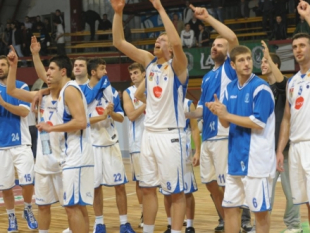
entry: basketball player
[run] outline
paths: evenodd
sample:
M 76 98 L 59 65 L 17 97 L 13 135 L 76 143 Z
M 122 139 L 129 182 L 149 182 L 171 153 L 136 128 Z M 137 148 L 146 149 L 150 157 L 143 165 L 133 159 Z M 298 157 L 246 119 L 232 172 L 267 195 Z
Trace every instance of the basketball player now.
M 186 214 L 187 222 L 185 233 L 194 233 L 195 231 L 193 224 L 194 217 L 195 213 L 195 201 L 193 193 L 198 190 L 196 180 L 194 175 L 193 166 L 198 166 L 200 157 L 200 133 L 198 128 L 197 119 L 190 119 L 192 120 L 187 119 L 186 122 L 185 133 L 186 131 L 186 158 L 184 171 L 184 175 L 185 191 L 184 190 L 186 201 Z M 165 195 L 164 200 L 165 208 L 168 219 L 168 228 L 164 233 L 171 233 L 171 200 L 170 195 Z M 184 112 L 195 111 L 195 107 L 192 101 L 186 98 L 185 97 L 184 104 Z M 194 156 L 192 158 L 192 153 L 191 140 L 192 136 L 194 141 L 196 149 Z M 168 193 L 162 192 L 164 194 Z
M 62 173 L 61 167 L 59 163 L 61 153 L 58 138 L 59 134 L 55 132 L 51 132 L 50 135 L 51 151 L 48 155 L 44 155 L 42 149 L 42 145 L 40 141 L 41 134 L 38 134 L 37 157 L 35 167 L 35 178 L 36 182 L 35 186 L 36 202 L 38 206 L 38 221 L 39 233 L 47 233 L 50 227 L 51 215 L 51 205 L 57 202 L 63 203 Z M 8 79 L 7 93 L 12 96 L 26 102 L 32 102 L 34 96 L 36 92 L 31 92 L 16 88 L 15 81 L 16 83 L 16 75 L 18 59 L 13 49 L 8 56 L 10 63 L 10 69 Z M 53 125 L 57 124 L 57 117 L 56 110 L 58 95 L 52 87 L 50 90 L 50 94 L 43 96 L 40 108 L 39 110 L 45 122 Z M 33 54 L 37 51 L 30 48 Z
M 183 181 L 183 162 L 185 154 L 186 136 L 183 130 L 185 126 L 185 121 L 183 103 L 188 82 L 187 59 L 182 47 L 182 43 L 174 26 L 164 9 L 160 0 L 151 0 L 152 5 L 158 12 L 163 22 L 166 32 L 158 37 L 155 43 L 154 55 L 147 51 L 141 50 L 129 43 L 125 40 L 122 28 L 122 21 L 123 9 L 125 5 L 125 0 L 111 0 L 112 6 L 115 12 L 112 26 L 114 46 L 133 60 L 147 67 L 145 80 L 140 84 L 138 89 L 135 94 L 135 97 L 146 102 L 146 111 L 143 135 L 141 145 L 140 161 L 141 171 L 140 186 L 143 190 L 143 206 L 148 208 L 143 208 L 143 213 L 144 221 L 143 232 L 148 233 L 154 232 L 154 227 L 156 215 L 158 207 L 157 192 L 156 192 L 158 185 L 165 191 L 171 193 L 172 203 L 172 222 L 171 233 L 177 233 L 181 231 L 185 214 L 185 201 Z M 145 88 L 147 88 L 147 99 L 145 99 Z
M 262 60 L 261 66 L 262 74 L 267 76 L 267 79 L 274 96 L 275 102 L 275 117 L 276 121 L 275 128 L 275 149 L 277 149 L 277 144 L 279 136 L 280 126 L 282 120 L 285 107 L 286 97 L 286 92 L 287 78 L 281 73 L 280 69 L 281 65 L 281 61 L 278 55 L 274 53 L 269 53 L 268 47 L 264 41 L 262 41 L 262 45 L 264 48 L 264 56 Z M 288 144 L 284 151 L 285 156 L 284 165 L 285 167 L 284 172 L 281 173 L 281 180 L 282 188 L 286 198 L 286 206 L 283 219 L 285 224 L 287 227 L 286 231 L 283 232 L 285 233 L 302 232 L 300 221 L 300 215 L 299 206 L 293 204 L 292 194 L 291 187 L 289 179 L 288 158 Z M 275 196 L 275 189 L 280 172 L 278 170 L 273 181 L 271 205 L 273 205 Z
M 119 213 L 120 225 L 120 233 L 134 233 L 134 232 L 127 218 L 127 197 L 125 187 L 125 185 L 128 181 L 126 175 L 121 152 L 118 141 L 118 133 L 115 126 L 115 121 L 119 122 L 123 122 L 124 118 L 124 114 L 120 104 L 120 99 L 116 90 L 112 87 L 113 99 L 112 104 L 104 93 L 96 98 L 95 103 L 90 104 L 96 106 L 94 110 L 89 110 L 90 114 L 91 132 L 95 163 L 95 189 L 94 204 L 93 206 L 96 218 L 95 220 L 94 233 L 99 233 L 106 232 L 106 227 L 103 218 L 103 202 L 102 185 L 115 188 L 116 197 L 116 201 Z M 105 61 L 101 59 L 91 59 L 88 63 L 87 67 L 88 73 L 91 78 L 88 84 L 91 88 L 95 86 L 103 76 L 107 74 Z M 100 116 L 105 116 L 105 119 L 100 118 Z
M 292 195 L 294 204 L 300 204 L 307 203 L 308 213 L 308 218 L 310 221 L 310 214 L 309 199 L 310 201 L 309 184 L 310 180 L 309 173 L 309 158 L 308 153 L 310 146 L 310 140 L 308 119 L 310 106 L 309 95 L 309 90 L 310 84 L 309 80 L 310 58 L 310 36 L 305 33 L 298 33 L 292 39 L 292 45 L 294 57 L 299 65 L 300 71 L 288 80 L 286 91 L 287 99 L 281 126 L 277 152 L 277 168 L 280 172 L 284 172 L 283 163 L 284 157 L 283 152 L 289 139 L 290 140 L 289 159 L 289 170 Z M 310 25 L 310 5 L 305 1 L 300 1 L 297 9 L 300 16 L 304 17 L 308 24 Z
M 241 226 L 240 221 L 240 207 L 246 204 L 255 215 L 256 223 L 256 233 L 263 233 L 269 232 L 270 226 L 270 216 L 269 212 L 271 208 L 270 200 L 271 196 L 272 183 L 275 173 L 275 167 L 274 138 L 275 123 L 274 108 L 274 100 L 272 92 L 267 82 L 256 76 L 252 73 L 253 67 L 252 55 L 250 49 L 244 46 L 237 46 L 231 50 L 231 65 L 236 71 L 238 78 L 227 85 L 224 95 L 223 104 L 219 101 L 216 94 L 214 94 L 215 101 L 205 103 L 212 113 L 217 115 L 223 127 L 229 128 L 229 138 L 228 171 L 224 196 L 223 203 L 225 218 L 225 229 L 229 229 L 229 232 L 239 232 Z
M 40 122 L 37 126 L 39 131 L 54 132 L 62 132 L 60 139 L 60 144 L 62 153 L 63 185 L 64 190 L 63 195 L 64 199 L 63 202 L 68 216 L 69 226 L 73 233 L 81 232 L 85 233 L 89 231 L 89 220 L 86 205 L 92 205 L 94 193 L 93 185 L 94 179 L 94 161 L 90 139 L 90 126 L 87 111 L 87 103 L 82 91 L 74 81 L 67 81 L 72 69 L 71 62 L 67 56 L 59 56 L 51 59 L 47 73 L 47 81 L 50 86 L 60 91 L 57 107 L 57 115 L 59 124 L 52 126 L 44 122 Z
M 133 181 L 136 181 L 136 192 L 139 204 L 141 208 L 141 214 L 143 209 L 142 200 L 142 196 L 143 196 L 141 187 L 139 187 L 139 183 L 141 170 L 139 161 L 142 135 L 144 128 L 144 122 L 146 105 L 134 97 L 136 91 L 142 81 L 145 77 L 145 71 L 144 67 L 140 64 L 135 62 L 131 64 L 128 68 L 133 85 L 125 90 L 123 93 L 124 110 L 129 120 L 130 120 L 128 133 L 129 143 L 129 148 L 131 163 L 132 177 Z M 139 227 L 143 228 L 143 215 L 141 215 L 141 221 Z
M 0 151 L 1 162 L 0 167 L 0 190 L 2 190 L 5 207 L 7 211 L 9 224 L 8 225 L 8 232 L 18 232 L 18 227 L 15 213 L 13 188 L 15 185 L 15 168 L 17 171 L 19 182 L 22 188 L 22 195 L 24 199 L 24 203 L 23 218 L 25 218 L 27 222 L 28 228 L 33 230 L 37 229 L 37 222 L 33 214 L 31 202 L 33 193 L 34 173 L 34 160 L 31 148 L 31 141 L 27 121 L 27 117 L 30 108 L 30 104 L 12 97 L 6 93 L 7 78 L 10 67 L 9 61 L 6 56 L 0 56 L 0 126 L 1 130 Z M 16 80 L 15 84 L 18 89 L 29 90 L 27 84 Z M 14 50 L 14 49 L 11 45 L 11 49 Z M 18 66 L 15 63 L 15 68 Z

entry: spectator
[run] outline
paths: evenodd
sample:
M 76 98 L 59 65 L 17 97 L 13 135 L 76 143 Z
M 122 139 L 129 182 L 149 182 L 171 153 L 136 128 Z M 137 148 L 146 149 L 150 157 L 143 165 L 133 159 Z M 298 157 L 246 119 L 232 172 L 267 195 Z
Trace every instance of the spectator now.
M 63 30 L 65 28 L 64 19 L 63 15 L 59 9 L 58 8 L 55 12 L 55 17 L 57 20 L 58 18 L 61 23 L 63 27 Z
M 24 43 L 23 39 L 23 35 L 21 29 L 18 29 L 17 26 L 17 22 L 12 22 L 11 25 L 11 29 L 12 29 L 9 41 L 9 45 L 13 45 L 14 48 L 19 58 L 20 57 L 24 57 L 23 53 L 22 52 L 22 46 Z M 26 66 L 26 62 L 24 59 L 23 64 L 23 66 Z
M 249 2 L 246 0 L 240 0 L 238 4 L 237 11 L 237 12 L 236 18 L 245 18 L 245 19 L 249 18 L 250 9 L 249 8 Z
M 274 0 L 274 15 L 277 16 L 281 16 L 282 20 L 283 24 L 284 22 L 285 27 L 287 27 L 287 15 L 288 9 L 287 4 L 288 6 L 288 0 Z
M 24 23 L 21 23 L 21 28 L 23 39 L 23 44 L 22 51 L 25 57 L 26 56 L 30 56 L 30 48 L 32 33 L 31 29 L 27 28 L 26 28 Z
M 82 18 L 83 24 L 82 24 L 84 28 L 82 29 L 85 29 L 86 22 L 89 25 L 90 29 L 91 37 L 90 39 L 91 41 L 94 40 L 95 36 L 95 24 L 97 20 L 99 22 L 99 26 L 102 22 L 102 19 L 101 19 L 99 14 L 96 12 L 92 10 L 87 10 L 86 12 L 82 11 Z
M 179 19 L 179 17 L 178 13 L 174 13 L 173 15 L 173 19 L 172 21 L 179 35 L 180 35 L 182 30 L 184 29 L 184 25 L 183 21 Z
M 62 25 L 59 19 L 54 19 L 53 22 L 56 27 L 56 36 L 55 40 L 57 44 L 57 54 L 60 55 L 66 55 L 65 44 L 64 34 L 64 30 Z
M 190 48 L 194 46 L 195 44 L 196 39 L 195 41 L 194 31 L 191 28 L 191 27 L 189 23 L 187 23 L 184 30 L 182 30 L 181 35 L 182 46 L 188 48 Z
M 190 24 L 190 28 L 194 31 L 194 35 L 197 42 L 198 41 L 198 37 L 200 32 L 199 29 L 199 24 L 203 23 L 198 19 L 197 19 L 195 15 L 194 14 L 192 18 L 188 23 Z
M 3 33 L 2 36 L 2 41 L 4 45 L 3 50 L 4 55 L 7 55 L 9 52 L 9 45 L 10 45 L 9 43 L 11 35 L 11 24 L 9 23 L 7 23 Z
M 112 25 L 111 21 L 108 20 L 107 15 L 108 14 L 103 14 L 103 17 L 101 21 L 100 22 L 99 27 L 98 25 L 98 30 L 108 30 L 112 29 Z M 109 35 L 100 35 L 99 38 L 101 40 L 107 40 L 109 39 Z
M 210 34 L 209 30 L 205 27 L 203 23 L 199 24 L 199 30 L 200 30 L 197 43 L 196 42 L 197 47 L 205 47 L 209 45 L 210 39 Z
M 223 8 L 225 0 L 212 0 L 211 3 L 211 7 L 210 9 L 212 13 L 211 13 L 214 17 L 215 18 L 219 20 L 219 21 L 223 23 Z
M 25 19 L 24 24 L 26 29 L 29 29 L 27 28 L 31 29 L 32 27 L 32 22 L 30 22 L 30 20 L 28 16 L 26 16 Z
M 274 37 L 275 40 L 282 40 L 287 39 L 287 30 L 286 26 L 282 20 L 281 16 L 276 16 L 276 22 L 273 29 L 272 33 L 270 37 L 271 41 Z
M 49 33 L 53 32 L 52 31 L 51 25 L 49 19 L 45 18 L 44 19 L 44 26 L 47 32 Z
M 191 2 L 187 1 L 185 2 L 186 6 L 186 7 L 183 11 L 183 23 L 185 24 L 189 22 L 192 18 L 193 16 L 193 12 L 191 8 L 189 7 L 190 3 Z
M 41 25 L 38 25 L 37 28 L 40 34 L 40 41 L 39 39 L 41 47 L 40 51 L 40 55 L 44 55 L 43 56 L 48 54 L 48 47 L 49 47 L 51 42 L 51 38 L 46 28 Z
M 296 27 L 296 28 L 293 34 L 294 35 L 298 33 L 305 33 L 310 34 L 310 29 L 309 25 L 305 20 L 303 16 L 300 16 L 300 20 Z
M 38 32 L 37 27 L 39 25 L 43 25 L 44 27 L 43 21 L 42 23 L 41 18 L 38 14 L 38 16 L 36 16 L 36 20 L 32 25 L 32 32 Z
M 272 30 L 273 25 L 274 9 L 274 4 L 273 0 L 259 0 L 258 4 L 259 9 L 262 11 L 263 17 L 262 15 L 263 20 L 262 23 L 263 31 L 267 31 L 267 21 L 269 18 L 269 30 Z

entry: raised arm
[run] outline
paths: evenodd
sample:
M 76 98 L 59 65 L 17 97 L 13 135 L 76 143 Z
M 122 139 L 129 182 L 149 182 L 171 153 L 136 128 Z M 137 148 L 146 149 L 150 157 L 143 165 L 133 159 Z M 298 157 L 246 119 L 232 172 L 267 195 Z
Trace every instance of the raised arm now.
M 135 95 L 135 99 L 136 98 L 144 103 L 146 103 L 145 87 L 145 78 L 140 84 L 136 91 L 134 97 Z
M 22 89 L 16 88 L 16 78 L 17 68 L 18 58 L 15 51 L 13 46 L 11 44 L 11 51 L 8 55 L 7 57 L 9 61 L 10 66 L 7 81 L 7 94 L 22 101 L 31 103 L 36 92 L 30 92 L 26 90 Z
M 125 5 L 125 0 L 111 0 L 111 5 L 115 12 L 114 15 L 112 27 L 113 41 L 113 45 L 119 50 L 127 56 L 133 60 L 137 62 L 142 64 L 145 67 L 153 60 L 154 56 L 150 53 L 146 51 L 137 48 L 133 45 L 125 40 L 123 29 L 123 9 Z
M 206 8 L 194 7 L 191 3 L 190 8 L 193 10 L 196 17 L 204 22 L 205 22 L 211 25 L 216 31 L 228 41 L 229 45 L 229 53 L 235 46 L 239 45 L 238 39 L 235 33 L 228 27 L 210 15 L 208 13 Z
M 146 104 L 141 105 L 139 108 L 135 109 L 132 102 L 130 97 L 127 92 L 128 91 L 124 91 L 123 94 L 123 100 L 124 110 L 126 114 L 130 121 L 134 121 L 141 116 L 144 112 L 146 108 Z
M 304 18 L 307 22 L 310 27 L 310 6 L 308 2 L 304 1 L 300 1 L 297 7 L 297 8 L 299 15 L 304 17 Z
M 33 61 L 36 72 L 39 78 L 46 83 L 47 81 L 46 70 L 44 66 L 43 65 L 42 61 L 41 61 L 39 53 L 41 48 L 40 44 L 35 36 L 32 36 L 31 41 L 30 49 L 32 54 Z

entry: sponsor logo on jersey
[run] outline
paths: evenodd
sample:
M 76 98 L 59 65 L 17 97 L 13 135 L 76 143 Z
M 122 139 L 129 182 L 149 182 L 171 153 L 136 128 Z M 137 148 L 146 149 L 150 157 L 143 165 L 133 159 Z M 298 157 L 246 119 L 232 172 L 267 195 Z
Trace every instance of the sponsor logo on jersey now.
M 96 105 L 96 110 L 99 115 L 103 115 L 105 110 L 103 107 L 97 106 Z
M 53 123 L 51 121 L 47 121 L 46 123 L 51 126 L 53 126 Z
M 236 99 L 237 97 L 237 95 L 231 95 L 230 98 L 232 99 Z
M 304 98 L 301 96 L 297 98 L 295 104 L 295 109 L 298 110 L 302 107 L 304 102 Z
M 152 71 L 149 76 L 149 81 L 153 81 L 154 73 Z

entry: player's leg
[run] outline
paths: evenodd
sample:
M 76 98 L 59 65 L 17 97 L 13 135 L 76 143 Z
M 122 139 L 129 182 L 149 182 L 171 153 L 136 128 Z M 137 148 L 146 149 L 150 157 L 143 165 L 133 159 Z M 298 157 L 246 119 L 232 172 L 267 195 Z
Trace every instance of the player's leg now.
M 185 213 L 186 206 L 186 202 L 184 192 L 179 193 L 171 194 L 172 203 L 171 208 L 171 216 L 172 220 L 171 229 L 175 231 L 181 231 L 182 229 Z
M 164 205 L 167 218 L 168 223 L 167 230 L 163 233 L 170 233 L 171 231 L 171 206 L 172 204 L 171 195 L 164 195 Z
M 87 226 L 87 222 L 85 222 L 85 219 L 82 211 L 79 205 L 73 205 L 69 206 L 66 206 L 65 208 L 68 218 L 69 226 L 70 230 L 74 233 L 88 233 L 88 229 L 86 232 Z

